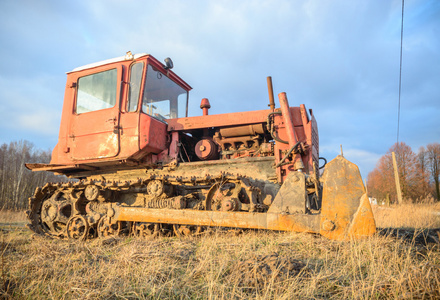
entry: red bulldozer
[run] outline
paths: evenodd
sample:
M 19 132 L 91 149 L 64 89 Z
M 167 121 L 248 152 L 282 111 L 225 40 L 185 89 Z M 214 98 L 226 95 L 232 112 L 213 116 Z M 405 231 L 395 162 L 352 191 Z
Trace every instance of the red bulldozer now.
M 64 183 L 48 183 L 37 189 L 29 201 L 29 227 L 37 233 L 53 237 L 83 240 L 99 236 L 130 234 L 146 237 L 173 233 L 179 236 L 198 234 L 211 227 L 260 229 L 317 233 L 331 239 L 343 240 L 370 236 L 376 232 L 375 222 L 358 167 L 340 155 L 328 163 L 319 157 L 319 141 L 317 123 L 311 109 L 307 110 L 304 104 L 290 107 L 285 93 L 278 94 L 280 108 L 275 108 L 271 80 L 268 76 L 269 109 L 213 115 L 209 115 L 210 103 L 205 97 L 201 102 L 202 116 L 188 117 L 188 105 L 190 86 L 172 71 L 173 63 L 168 57 L 163 64 L 149 54 L 132 54 L 128 52 L 125 56 L 80 67 L 68 73 L 58 143 L 53 151 L 50 164 L 26 164 L 33 171 L 51 171 L 75 179 Z

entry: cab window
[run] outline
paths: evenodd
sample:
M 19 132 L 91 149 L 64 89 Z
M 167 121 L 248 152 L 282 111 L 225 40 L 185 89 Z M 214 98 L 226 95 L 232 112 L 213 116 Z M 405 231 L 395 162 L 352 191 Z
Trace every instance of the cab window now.
M 116 103 L 117 85 L 117 68 L 79 78 L 78 83 L 76 107 L 76 113 L 79 114 L 114 107 Z
M 141 85 L 142 75 L 144 64 L 143 62 L 139 62 L 141 63 L 136 63 L 131 66 L 130 79 L 129 92 L 126 111 L 129 112 L 133 112 L 137 110 Z
M 170 118 L 185 117 L 186 113 L 187 97 L 187 91 L 181 87 L 159 71 L 154 68 L 150 65 L 148 65 L 145 85 L 144 88 L 142 103 L 142 112 L 162 121 Z

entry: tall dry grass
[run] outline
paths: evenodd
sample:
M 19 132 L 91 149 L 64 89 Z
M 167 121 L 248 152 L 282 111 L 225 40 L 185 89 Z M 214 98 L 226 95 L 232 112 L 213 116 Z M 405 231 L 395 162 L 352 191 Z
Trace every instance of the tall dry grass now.
M 248 299 L 398 299 L 416 298 L 435 299 L 440 297 L 440 252 L 438 244 L 419 245 L 413 240 L 403 240 L 379 234 L 364 240 L 345 242 L 332 241 L 319 236 L 308 234 L 250 231 L 237 235 L 217 231 L 195 238 L 164 237 L 152 240 L 125 238 L 98 239 L 82 243 L 47 239 L 35 236 L 22 227 L 2 228 L 0 240 L 2 293 L 4 298 L 25 299 Z
M 0 223 L 22 223 L 27 222 L 25 211 L 21 210 L 17 211 L 13 210 L 0 210 Z
M 380 206 L 376 205 L 372 206 L 376 222 L 376 226 L 380 228 L 385 228 L 389 227 L 396 228 L 415 228 L 419 229 L 426 228 L 440 228 L 440 202 L 435 204 L 407 204 L 387 206 Z

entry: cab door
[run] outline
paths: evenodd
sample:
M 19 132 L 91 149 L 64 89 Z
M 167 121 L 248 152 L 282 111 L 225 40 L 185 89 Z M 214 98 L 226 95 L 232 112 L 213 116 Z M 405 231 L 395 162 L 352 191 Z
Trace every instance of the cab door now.
M 120 65 L 111 67 L 107 66 L 101 67 L 95 70 L 94 73 L 78 77 L 76 87 L 76 92 L 74 104 L 74 109 L 70 126 L 70 133 L 68 137 L 68 141 L 72 160 L 87 160 L 109 158 L 117 156 L 120 150 L 120 132 L 119 128 L 120 108 L 120 99 L 122 75 L 122 68 Z

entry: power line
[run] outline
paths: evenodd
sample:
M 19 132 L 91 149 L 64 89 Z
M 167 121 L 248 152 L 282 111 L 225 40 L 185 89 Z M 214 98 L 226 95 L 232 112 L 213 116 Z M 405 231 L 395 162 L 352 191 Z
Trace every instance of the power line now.
M 402 59 L 403 39 L 403 31 L 404 11 L 404 0 L 402 0 L 402 9 L 401 28 L 401 36 L 400 55 L 400 66 L 399 83 L 399 87 L 398 106 L 398 112 L 397 131 L 397 146 L 399 143 L 399 139 L 400 119 L 400 113 L 401 93 L 401 87 L 402 67 Z

